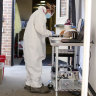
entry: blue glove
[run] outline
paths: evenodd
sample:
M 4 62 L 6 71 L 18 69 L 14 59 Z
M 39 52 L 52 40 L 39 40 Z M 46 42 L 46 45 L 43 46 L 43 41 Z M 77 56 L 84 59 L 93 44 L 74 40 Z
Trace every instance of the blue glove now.
M 76 26 L 72 26 L 72 28 L 76 28 Z
M 52 36 L 53 35 L 56 33 L 54 31 L 50 31 L 52 32 Z

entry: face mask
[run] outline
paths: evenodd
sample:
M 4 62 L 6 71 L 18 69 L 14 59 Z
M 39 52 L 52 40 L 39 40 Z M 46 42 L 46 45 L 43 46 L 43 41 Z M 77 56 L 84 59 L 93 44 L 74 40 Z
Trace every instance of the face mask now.
M 47 19 L 51 18 L 51 14 L 49 13 L 47 13 L 46 16 Z

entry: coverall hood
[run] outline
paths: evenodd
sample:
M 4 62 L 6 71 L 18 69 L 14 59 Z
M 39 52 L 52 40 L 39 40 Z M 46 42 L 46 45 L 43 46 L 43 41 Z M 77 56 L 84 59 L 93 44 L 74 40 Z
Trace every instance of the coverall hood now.
M 44 6 L 40 6 L 39 5 L 38 10 L 42 10 L 45 14 L 46 12 L 46 8 Z

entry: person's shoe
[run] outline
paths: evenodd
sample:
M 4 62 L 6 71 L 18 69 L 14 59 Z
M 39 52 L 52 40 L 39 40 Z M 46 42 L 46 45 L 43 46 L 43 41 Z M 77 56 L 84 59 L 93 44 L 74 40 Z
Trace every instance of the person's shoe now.
M 25 84 L 24 89 L 29 90 L 31 90 L 31 86 L 26 85 Z
M 49 93 L 50 91 L 48 87 L 47 86 L 43 86 L 43 85 L 39 88 L 35 88 L 31 87 L 31 91 L 29 92 L 36 93 Z

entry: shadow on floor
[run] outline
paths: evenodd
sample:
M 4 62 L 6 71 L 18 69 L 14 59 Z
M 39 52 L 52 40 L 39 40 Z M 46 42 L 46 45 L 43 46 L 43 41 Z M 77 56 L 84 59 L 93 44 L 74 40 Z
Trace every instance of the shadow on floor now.
M 45 66 L 51 66 L 52 64 L 52 59 L 51 55 L 47 55 L 45 60 L 42 61 L 44 67 Z M 21 65 L 25 65 L 25 62 L 23 57 L 21 61 L 20 64 Z M 66 62 L 59 60 L 59 64 L 66 64 Z
M 49 96 L 56 96 L 56 93 L 54 91 L 50 91 L 52 92 L 46 94 L 32 93 L 28 91 L 23 89 L 20 89 L 15 91 L 13 90 L 7 93 L 5 92 L 6 93 L 1 93 L 0 96 L 46 96 L 44 95 Z M 63 92 L 58 92 L 58 96 L 81 96 L 79 95 L 73 95 L 69 92 L 67 92 L 61 91 Z

